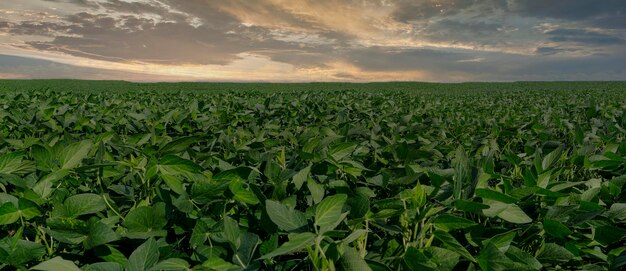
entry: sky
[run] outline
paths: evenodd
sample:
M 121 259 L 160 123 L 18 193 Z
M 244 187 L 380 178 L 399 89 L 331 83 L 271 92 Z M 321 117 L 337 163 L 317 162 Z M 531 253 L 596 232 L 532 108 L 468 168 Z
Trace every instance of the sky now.
M 141 81 L 263 81 L 286 82 L 329 81 L 424 81 L 447 82 L 474 81 L 579 80 L 626 80 L 626 0 L 317 0 L 0 0 L 0 78 L 56 78 L 107 79 Z

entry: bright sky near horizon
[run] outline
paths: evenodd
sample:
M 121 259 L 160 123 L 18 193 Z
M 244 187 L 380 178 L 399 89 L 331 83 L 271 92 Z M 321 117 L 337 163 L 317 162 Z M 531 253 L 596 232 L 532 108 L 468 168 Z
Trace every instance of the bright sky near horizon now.
M 620 0 L 364 0 L 235 0 L 224 1 L 203 0 L 0 0 L 0 78 L 53 78 L 116 79 L 142 81 L 210 80 L 217 81 L 503 81 L 528 80 L 626 80 L 626 1 Z

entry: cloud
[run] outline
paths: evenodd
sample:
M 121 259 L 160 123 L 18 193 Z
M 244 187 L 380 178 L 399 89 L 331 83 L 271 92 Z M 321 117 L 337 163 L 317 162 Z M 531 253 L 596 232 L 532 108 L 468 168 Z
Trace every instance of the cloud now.
M 549 37 L 551 41 L 558 42 L 570 42 L 586 44 L 601 45 L 605 45 L 624 44 L 624 39 L 618 36 L 603 33 L 599 32 L 586 30 L 582 29 L 576 29 L 560 28 L 562 29 L 557 29 L 546 32 Z
M 195 78 L 180 76 L 158 76 L 147 74 L 132 72 L 80 67 L 57 63 L 50 61 L 23 57 L 4 55 L 0 54 L 0 78 L 5 79 L 23 79 L 28 78 L 37 79 L 60 78 L 83 79 L 114 80 L 121 79 L 135 81 L 169 81 L 192 80 Z
M 313 0 L 291 1 L 286 0 L 228 1 L 187 0 L 21 0 L 17 2 L 0 2 L 0 47 L 19 51 L 23 55 L 52 54 L 70 64 L 81 65 L 90 61 L 99 65 L 130 68 L 134 71 L 154 69 L 174 76 L 191 75 L 195 78 L 235 78 L 239 76 L 262 80 L 350 80 L 362 81 L 383 80 L 498 80 L 538 78 L 542 80 L 564 78 L 586 72 L 601 78 L 602 71 L 620 77 L 625 64 L 614 61 L 622 56 L 626 42 L 626 2 L 621 0 L 607 0 L 600 2 L 581 0 L 558 0 L 550 1 L 528 0 L 396 0 Z M 598 71 L 566 66 L 584 61 L 607 64 L 594 66 Z M 558 74 L 559 68 L 569 74 Z
M 619 0 L 605 0 L 601 1 L 579 0 L 553 0 L 549 1 L 539 0 L 506 0 L 507 8 L 512 12 L 518 13 L 522 15 L 531 17 L 565 19 L 570 20 L 579 20 L 588 19 L 594 17 L 600 17 L 609 16 L 626 13 L 626 2 Z

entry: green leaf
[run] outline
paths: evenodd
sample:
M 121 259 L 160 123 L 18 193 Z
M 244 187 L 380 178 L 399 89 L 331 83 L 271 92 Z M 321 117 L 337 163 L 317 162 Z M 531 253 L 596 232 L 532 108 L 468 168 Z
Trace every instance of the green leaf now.
M 21 234 L 19 229 L 13 238 L 5 238 L 0 241 L 0 262 L 11 265 L 15 266 L 19 266 L 41 258 L 41 257 L 47 253 L 44 246 L 38 243 L 33 242 L 19 239 Z
M 186 137 L 181 137 L 171 141 L 161 148 L 159 152 L 162 154 L 177 154 L 185 151 L 188 147 L 194 143 L 198 142 L 199 138 L 198 136 L 184 136 Z
M 547 262 L 567 262 L 574 258 L 574 256 L 571 252 L 559 245 L 554 243 L 547 243 L 541 247 L 536 256 L 537 260 L 544 263 Z
M 372 270 L 368 265 L 366 261 L 360 256 L 357 250 L 351 247 L 346 247 L 343 254 L 341 256 L 341 264 L 344 270 L 351 271 L 370 271 Z
M 127 214 L 123 224 L 127 227 L 129 231 L 127 235 L 128 238 L 133 238 L 144 239 L 157 236 L 166 236 L 166 231 L 162 230 L 167 223 L 167 220 L 165 212 L 165 203 L 157 203 L 152 206 L 143 206 L 133 209 Z
M 460 259 L 460 255 L 453 251 L 438 247 L 432 246 L 425 249 L 425 255 L 430 256 L 430 260 L 437 264 L 437 270 L 445 271 L 449 271 L 453 270 L 458 263 Z
M 342 240 L 343 243 L 348 244 L 356 240 L 365 234 L 368 233 L 368 230 L 362 229 L 356 229 L 358 230 L 354 230 L 352 233 Z
M 308 166 L 301 170 L 292 177 L 292 180 L 295 186 L 296 190 L 300 190 L 300 189 L 305 182 L 307 181 L 311 168 L 312 165 L 308 165 Z
M 61 151 L 59 159 L 62 169 L 71 169 L 75 168 L 80 165 L 81 161 L 86 158 L 92 148 L 93 144 L 90 140 L 85 140 L 78 142 L 74 143 L 67 146 Z
M 471 227 L 478 224 L 470 220 L 456 216 L 447 214 L 443 214 L 436 217 L 433 221 L 435 228 L 440 229 L 445 231 L 449 231 Z
M 484 246 L 485 245 L 489 243 L 495 246 L 499 250 L 504 253 L 508 250 L 512 242 L 516 235 L 517 231 L 517 229 L 516 229 L 500 234 L 494 236 L 482 242 Z
M 511 259 L 516 262 L 527 265 L 529 267 L 535 270 L 539 270 L 543 267 L 541 263 L 534 257 L 530 254 L 514 246 L 510 246 L 506 252 L 505 254 Z
M 223 219 L 223 230 L 225 238 L 229 241 L 234 249 L 238 249 L 238 241 L 240 236 L 240 232 L 239 225 L 237 221 L 226 215 Z
M 551 168 L 558 160 L 561 156 L 563 152 L 563 148 L 564 147 L 560 146 L 559 147 L 551 152 L 543 158 L 541 165 L 543 171 L 545 171 Z
M 161 177 L 165 182 L 171 190 L 180 195 L 182 195 L 186 193 L 185 189 L 182 182 L 180 178 L 174 175 L 172 175 L 162 174 Z
M 479 188 L 475 190 L 475 195 L 484 199 L 487 199 L 496 201 L 504 203 L 514 204 L 518 201 L 517 199 L 505 194 L 501 193 L 500 192 L 488 189 Z
M 153 271 L 168 270 L 188 270 L 189 268 L 189 263 L 186 261 L 182 259 L 174 258 L 170 258 L 157 263 L 157 264 L 153 266 L 149 269 L 147 269 Z
M 72 261 L 64 260 L 62 257 L 58 256 L 56 257 L 41 263 L 31 268 L 31 270 L 56 271 L 81 271 L 81 269 L 76 266 Z
M 160 173 L 164 175 L 185 176 L 202 171 L 202 167 L 189 160 L 173 155 L 166 155 L 160 159 L 158 165 L 158 169 Z
M 0 206 L 0 225 L 4 225 L 11 224 L 19 220 L 20 216 L 20 215 L 16 206 L 11 202 L 6 202 Z
M 114 262 L 98 262 L 100 263 L 96 263 L 88 265 L 83 266 L 82 269 L 84 271 L 124 271 L 124 266 L 121 264 Z
M 4 154 L 5 155 L 0 155 L 0 173 L 5 174 L 12 174 L 18 172 L 22 169 L 22 160 L 25 153 L 20 151 L 21 152 L 16 152 Z
M 106 245 L 102 246 L 99 246 L 94 248 L 95 257 L 96 256 L 108 262 L 112 262 L 117 263 L 121 265 L 125 265 L 129 261 L 128 260 L 122 252 L 110 245 Z
M 559 221 L 546 219 L 543 223 L 543 227 L 546 232 L 548 234 L 557 238 L 565 238 L 571 234 L 572 234 L 572 231 L 567 227 L 560 222 Z
M 405 263 L 408 267 L 409 270 L 416 271 L 427 270 L 425 271 L 431 270 L 436 271 L 437 265 L 429 259 L 420 251 L 414 247 L 409 247 L 406 252 L 403 258 Z
M 307 183 L 307 187 L 309 190 L 313 199 L 313 203 L 317 204 L 322 201 L 323 198 L 325 193 L 324 186 L 318 183 L 313 179 L 312 178 L 308 178 Z
M 532 270 L 532 268 L 526 265 L 521 263 L 517 263 L 513 261 L 509 258 L 494 245 L 492 243 L 488 243 L 481 251 L 478 257 L 478 261 L 479 265 L 483 271 L 494 271 L 517 270 Z
M 126 266 L 127 271 L 146 271 L 151 269 L 155 265 L 156 265 L 159 259 L 159 252 L 158 248 L 157 243 L 154 238 L 150 238 L 131 253 Z
M 315 239 L 316 235 L 314 233 L 307 232 L 303 233 L 289 234 L 289 240 L 276 249 L 269 253 L 264 255 L 260 259 L 266 259 L 295 252 L 300 250 L 304 248 L 310 244 Z
M 94 213 L 99 212 L 106 209 L 107 207 L 103 199 L 100 195 L 89 193 L 85 193 L 72 196 L 66 199 L 63 204 L 65 211 L 66 216 L 71 217 L 77 217 L 82 215 Z
M 95 217 L 92 217 L 89 222 L 89 232 L 84 242 L 85 249 L 90 249 L 94 247 L 102 245 L 119 240 L 120 238 L 118 234 L 111 229 L 112 228 L 101 221 L 103 220 L 99 220 Z
M 229 188 L 234 195 L 234 199 L 241 202 L 249 204 L 254 205 L 258 204 L 260 202 L 256 195 L 254 193 L 249 187 L 244 187 L 244 183 L 242 181 L 236 180 L 237 181 L 232 181 L 229 186 Z
M 623 227 L 607 226 L 606 225 L 595 228 L 594 232 L 593 239 L 597 241 L 603 245 L 610 245 L 621 241 L 626 235 L 626 229 L 622 228 Z
M 345 203 L 347 199 L 347 195 L 343 194 L 338 194 L 326 198 L 321 201 L 315 208 L 315 225 L 320 228 L 320 234 L 333 229 L 341 222 L 342 218 L 342 214 L 341 212 Z
M 459 254 L 469 260 L 473 262 L 476 262 L 476 260 L 467 250 L 464 246 L 451 235 L 447 232 L 439 230 L 436 230 L 434 234 L 437 239 L 443 243 L 444 247 Z
M 614 220 L 621 221 L 626 221 L 626 203 L 613 203 L 610 208 L 605 214 L 608 217 Z
M 471 172 L 470 163 L 465 151 L 462 145 L 458 145 L 458 146 L 455 152 L 455 158 L 453 162 L 454 174 L 453 193 L 454 199 L 462 199 L 462 189 L 471 177 Z
M 352 142 L 345 142 L 337 145 L 330 149 L 329 153 L 334 160 L 338 161 L 347 156 L 353 153 L 357 146 L 358 145 Z
M 513 204 L 508 204 L 498 201 L 484 200 L 486 204 L 491 208 L 483 210 L 483 214 L 488 217 L 492 217 L 497 216 L 501 218 L 506 221 L 517 224 L 523 224 L 532 222 L 532 219 L 521 210 L 517 205 Z
M 39 206 L 33 202 L 24 198 L 20 198 L 18 204 L 18 208 L 21 215 L 23 217 L 27 219 L 30 219 L 41 215 L 41 213 L 39 209 Z
M 266 200 L 266 210 L 271 220 L 281 229 L 288 232 L 300 230 L 307 226 L 307 221 L 304 213 L 292 209 L 276 201 L 270 200 Z
M 454 204 L 457 209 L 461 211 L 479 213 L 484 209 L 488 209 L 489 207 L 490 206 L 481 203 L 463 200 L 456 200 L 455 199 Z

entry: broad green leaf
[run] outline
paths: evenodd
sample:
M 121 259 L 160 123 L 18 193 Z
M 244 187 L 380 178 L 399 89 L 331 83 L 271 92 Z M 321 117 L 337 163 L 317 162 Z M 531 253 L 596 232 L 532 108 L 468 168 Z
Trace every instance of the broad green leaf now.
M 212 256 L 206 261 L 202 264 L 202 267 L 212 271 L 239 271 L 243 269 L 239 266 L 226 261 L 218 256 Z
M 483 241 L 483 245 L 491 244 L 495 246 L 499 250 L 503 253 L 505 253 L 509 248 L 511 244 L 517 233 L 517 230 L 513 230 L 500 234 L 494 236 L 488 239 Z
M 292 177 L 292 180 L 296 188 L 296 190 L 300 190 L 300 189 L 302 186 L 307 180 L 311 169 L 311 165 L 308 165 L 308 166 L 304 168 L 297 173 Z
M 406 252 L 403 258 L 404 262 L 407 266 L 409 270 L 415 271 L 428 270 L 436 270 L 437 265 L 425 256 L 422 252 L 417 249 L 413 247 L 409 247 Z
M 458 200 L 454 201 L 454 204 L 457 209 L 461 211 L 479 213 L 484 209 L 488 209 L 489 207 L 490 206 L 481 203 L 463 200 Z
M 443 214 L 436 217 L 433 222 L 435 228 L 447 231 L 468 228 L 478 224 L 470 220 L 456 216 L 447 214 Z
M 168 175 L 181 176 L 185 176 L 202 171 L 202 167 L 196 164 L 192 161 L 173 155 L 166 155 L 160 159 L 158 165 L 158 169 L 161 174 Z
M 119 235 L 114 231 L 107 225 L 100 220 L 99 221 L 96 217 L 92 217 L 89 222 L 89 232 L 86 239 L 84 242 L 85 249 L 89 249 L 98 246 L 106 244 L 120 239 Z
M 194 136 L 184 136 L 186 137 L 181 137 L 174 140 L 168 143 L 164 146 L 161 148 L 159 152 L 163 154 L 177 154 L 185 151 L 188 147 L 194 143 L 198 142 L 199 138 L 200 137 Z
M 437 270 L 445 271 L 449 271 L 453 270 L 458 263 L 460 259 L 460 255 L 453 251 L 438 247 L 432 246 L 425 249 L 425 255 L 429 255 L 431 260 L 432 261 L 437 264 Z
M 626 231 L 623 227 L 609 226 L 602 226 L 595 228 L 594 232 L 593 239 L 597 241 L 603 245 L 609 245 L 620 242 L 626 237 Z
M 501 202 L 505 203 L 512 204 L 516 203 L 518 200 L 508 195 L 501 193 L 500 192 L 488 189 L 479 188 L 475 190 L 475 195 L 484 199 L 487 199 Z
M 62 257 L 58 256 L 56 257 L 41 263 L 31 268 L 31 270 L 54 271 L 80 271 L 81 269 L 77 267 L 75 263 L 71 261 L 63 259 Z
M 572 253 L 563 247 L 557 244 L 553 243 L 545 243 L 537 253 L 536 257 L 539 261 L 543 263 L 550 262 L 565 262 L 569 261 L 575 257 Z
M 345 142 L 339 144 L 335 146 L 330 149 L 329 153 L 334 160 L 338 161 L 347 156 L 348 156 L 353 153 L 357 146 L 358 145 L 352 142 Z
M 18 208 L 21 215 L 23 217 L 26 219 L 30 219 L 41 215 L 41 211 L 39 210 L 39 206 L 38 206 L 33 202 L 24 198 L 20 198 L 18 204 Z
M 241 202 L 249 204 L 254 205 L 258 204 L 260 202 L 256 195 L 251 190 L 249 187 L 245 187 L 245 185 L 242 181 L 236 180 L 237 181 L 232 181 L 229 186 L 230 191 L 234 194 L 234 199 Z
M 533 270 L 533 268 L 523 263 L 519 263 L 515 262 L 509 258 L 495 246 L 489 242 L 481 251 L 478 257 L 478 263 L 482 270 L 487 271 L 494 271 L 517 270 Z
M 157 203 L 152 206 L 142 206 L 131 210 L 127 215 L 123 223 L 128 229 L 127 237 L 130 238 L 146 239 L 150 237 L 159 236 L 165 236 L 166 232 L 163 229 L 167 223 L 167 220 L 165 212 L 165 204 L 161 203 Z
M 304 248 L 310 244 L 315 239 L 316 235 L 309 232 L 303 233 L 289 234 L 289 241 L 285 242 L 281 246 L 269 253 L 262 256 L 258 259 L 265 259 L 272 258 L 278 256 L 292 253 L 300 250 Z
M 325 193 L 324 186 L 318 183 L 313 179 L 312 178 L 308 178 L 307 183 L 307 187 L 309 190 L 313 199 L 313 203 L 317 204 L 322 201 L 323 198 Z
M 229 241 L 234 249 L 238 248 L 239 239 L 240 235 L 240 230 L 238 222 L 232 218 L 226 215 L 223 219 L 223 232 L 225 237 L 227 241 Z
M 170 258 L 159 262 L 153 266 L 149 269 L 147 269 L 151 271 L 172 270 L 188 270 L 189 268 L 189 263 L 186 261 L 182 259 L 176 258 Z
M 76 217 L 87 214 L 96 213 L 106 209 L 107 207 L 103 199 L 100 195 L 89 193 L 85 193 L 72 196 L 66 199 L 63 204 L 65 210 L 65 214 L 69 217 Z
M 506 256 L 513 260 L 513 261 L 527 265 L 527 266 L 532 268 L 535 270 L 539 270 L 543 267 L 541 263 L 534 257 L 530 254 L 514 246 L 510 246 L 506 252 Z
M 4 225 L 11 224 L 19 220 L 20 216 L 20 215 L 16 206 L 11 202 L 6 202 L 0 206 L 0 225 Z
M 621 221 L 626 221 L 626 203 L 613 203 L 610 208 L 605 214 L 608 217 L 614 220 Z
M 356 229 L 358 230 L 354 230 L 352 233 L 342 240 L 343 243 L 348 244 L 356 240 L 362 236 L 368 233 L 368 230 L 362 229 Z
M 186 193 L 183 183 L 180 178 L 174 175 L 172 175 L 162 174 L 161 177 L 165 182 L 171 190 L 180 195 L 182 195 Z
M 541 165 L 543 171 L 545 171 L 551 168 L 558 160 L 561 156 L 563 152 L 563 148 L 564 147 L 560 146 L 559 147 L 551 152 L 543 158 Z
M 0 173 L 7 174 L 12 174 L 18 172 L 23 169 L 22 167 L 23 165 L 22 160 L 25 154 L 24 152 L 12 152 L 14 153 L 9 153 L 2 155 L 0 155 Z
M 124 271 L 124 266 L 121 264 L 114 262 L 98 262 L 100 263 L 96 263 L 84 266 L 82 268 L 83 271 Z
M 544 229 L 548 234 L 557 238 L 565 238 L 571 234 L 572 234 L 572 231 L 567 227 L 560 222 L 555 220 L 546 219 L 543 223 L 543 227 Z
M 344 270 L 355 271 L 370 271 L 372 270 L 368 265 L 366 261 L 360 256 L 357 250 L 352 247 L 346 247 L 341 257 L 341 264 Z
M 62 169 L 71 169 L 75 168 L 80 165 L 81 161 L 86 158 L 92 148 L 93 144 L 90 140 L 85 140 L 73 143 L 67 146 L 61 151 L 59 159 Z
M 112 262 L 117 263 L 121 265 L 125 265 L 129 261 L 128 260 L 123 253 L 114 247 L 110 245 L 102 245 L 104 246 L 99 246 L 94 248 L 95 257 L 96 256 L 108 262 Z
M 243 263 L 243 265 L 248 266 L 253 259 L 253 256 L 255 252 L 260 239 L 256 234 L 250 232 L 246 232 L 240 235 L 239 241 L 239 245 L 237 249 L 237 254 L 233 258 L 233 262 L 236 262 L 240 264 Z
M 130 256 L 127 263 L 125 269 L 129 271 L 146 271 L 151 269 L 155 265 L 156 265 L 159 259 L 159 252 L 158 248 L 157 243 L 153 238 L 149 238 L 148 240 L 134 250 Z
M 532 219 L 521 210 L 517 205 L 513 204 L 509 204 L 497 201 L 485 200 L 485 203 L 491 208 L 483 210 L 483 214 L 488 217 L 492 217 L 497 216 L 501 218 L 506 221 L 517 224 L 531 223 Z
M 41 244 L 25 240 L 19 240 L 21 233 L 17 233 L 13 238 L 5 238 L 0 241 L 0 262 L 6 264 L 18 266 L 34 261 L 41 258 L 46 252 L 45 247 Z
M 292 231 L 296 231 L 301 229 L 307 226 L 307 221 L 305 215 L 301 212 L 290 208 L 276 201 L 270 200 L 266 200 L 266 210 L 271 220 L 281 229 L 288 232 Z
M 434 234 L 437 239 L 442 242 L 444 247 L 459 254 L 465 258 L 473 262 L 476 262 L 476 260 L 467 250 L 464 246 L 451 235 L 447 232 L 439 230 L 437 230 Z
M 320 234 L 333 229 L 341 222 L 342 216 L 342 210 L 345 203 L 347 199 L 347 195 L 343 194 L 338 194 L 326 198 L 322 200 L 319 204 L 315 206 L 315 225 L 320 227 Z

